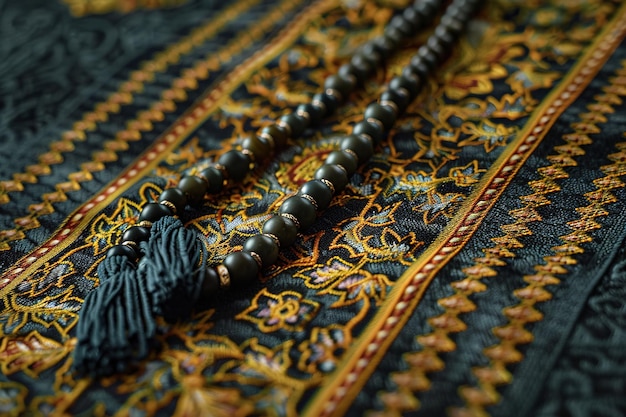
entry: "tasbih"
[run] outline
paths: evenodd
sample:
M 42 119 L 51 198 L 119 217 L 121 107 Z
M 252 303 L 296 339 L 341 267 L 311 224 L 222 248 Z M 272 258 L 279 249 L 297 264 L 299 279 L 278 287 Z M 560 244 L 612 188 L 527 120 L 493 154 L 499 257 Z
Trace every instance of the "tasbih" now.
M 300 105 L 274 123 L 245 138 L 240 149 L 232 149 L 221 155 L 216 163 L 195 174 L 183 177 L 177 186 L 163 191 L 156 202 L 145 204 L 136 225 L 123 232 L 121 244 L 111 247 L 98 267 L 99 286 L 88 294 L 82 307 L 77 328 L 77 343 L 74 353 L 74 368 L 83 374 L 100 375 L 126 371 L 128 366 L 148 355 L 156 333 L 155 315 L 171 320 L 189 315 L 197 300 L 229 288 L 244 288 L 252 282 L 262 269 L 272 265 L 278 260 L 279 250 L 293 245 L 299 232 L 311 226 L 320 212 L 329 206 L 333 197 L 346 187 L 352 174 L 373 156 L 374 150 L 407 107 L 419 94 L 426 80 L 447 57 L 475 10 L 480 0 L 453 0 L 446 9 L 433 33 L 420 48 L 400 74 L 392 79 L 378 101 L 368 105 L 361 121 L 352 126 L 352 133 L 342 138 L 339 149 L 328 154 L 323 165 L 316 170 L 313 178 L 302 185 L 297 193 L 282 202 L 277 213 L 264 222 L 261 233 L 247 238 L 240 251 L 231 252 L 215 267 L 206 265 L 207 249 L 196 232 L 186 229 L 176 217 L 189 205 L 199 205 L 207 194 L 220 193 L 226 184 L 243 180 L 255 164 L 267 158 L 273 150 L 298 137 L 336 111 L 339 105 L 400 47 L 403 41 L 430 25 L 443 5 L 441 0 L 418 0 L 390 20 L 382 35 L 366 43 L 337 73 L 326 78 L 323 92 L 314 95 L 310 103 Z

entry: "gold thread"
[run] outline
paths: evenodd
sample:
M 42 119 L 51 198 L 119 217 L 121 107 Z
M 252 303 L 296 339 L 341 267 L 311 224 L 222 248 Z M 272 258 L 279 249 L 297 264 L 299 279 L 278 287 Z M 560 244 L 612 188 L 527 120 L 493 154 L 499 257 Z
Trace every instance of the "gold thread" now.
M 220 287 L 224 289 L 228 289 L 229 288 L 231 284 L 230 275 L 228 270 L 227 267 L 222 264 L 218 264 L 215 268 L 220 280 Z

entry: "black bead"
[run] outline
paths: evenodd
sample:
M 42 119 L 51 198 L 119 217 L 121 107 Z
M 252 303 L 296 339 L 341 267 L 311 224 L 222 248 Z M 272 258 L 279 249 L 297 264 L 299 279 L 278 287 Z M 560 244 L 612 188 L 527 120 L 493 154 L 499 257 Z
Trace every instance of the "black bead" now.
M 376 66 L 370 59 L 366 59 L 364 55 L 357 53 L 352 57 L 351 62 L 352 65 L 368 77 L 374 73 Z
M 209 184 L 204 179 L 194 176 L 187 176 L 182 178 L 177 187 L 186 195 L 187 199 L 190 204 L 197 204 L 203 201 L 205 193 L 207 192 Z
M 356 85 L 356 78 L 345 77 L 340 74 L 335 74 L 337 75 L 332 75 L 326 78 L 324 85 L 324 89 L 332 89 L 337 90 L 340 94 L 343 100 L 347 99 L 350 93 L 352 92 Z
M 413 6 L 414 10 L 425 18 L 425 19 L 429 20 L 433 18 L 439 6 L 439 2 L 435 1 L 430 1 L 416 0 Z
M 335 164 L 325 164 L 316 170 L 314 178 L 319 180 L 324 179 L 329 181 L 333 184 L 336 193 L 344 189 L 348 182 L 348 178 L 346 170 L 339 166 Z
M 116 245 L 107 250 L 106 257 L 117 256 L 125 256 L 129 261 L 133 262 L 137 260 L 138 256 L 134 249 L 127 245 Z
M 230 150 L 224 154 L 219 158 L 218 163 L 224 167 L 227 173 L 228 177 L 236 181 L 240 181 L 246 176 L 250 169 L 250 164 L 251 162 L 248 156 L 237 150 Z
M 317 215 L 314 205 L 308 200 L 300 196 L 296 195 L 288 198 L 281 205 L 279 211 L 280 214 L 289 214 L 295 217 L 298 221 L 301 230 L 310 227 L 315 222 Z
M 441 19 L 440 25 L 445 28 L 451 33 L 456 36 L 457 36 L 462 32 L 464 24 L 456 17 L 446 13 Z
M 390 57 L 396 49 L 399 44 L 395 43 L 388 38 L 384 36 L 379 36 L 372 41 L 372 44 L 376 47 L 378 51 L 385 59 Z
M 449 47 L 443 45 L 437 37 L 430 37 L 428 40 L 426 45 L 432 53 L 436 56 L 439 63 L 445 61 L 449 57 L 451 50 Z
M 401 90 L 388 90 L 383 92 L 381 96 L 381 102 L 385 101 L 389 101 L 394 103 L 398 109 L 399 113 L 403 113 L 411 102 L 411 99 L 408 92 Z
M 132 226 L 125 231 L 122 236 L 122 241 L 125 242 L 129 241 L 137 243 L 148 240 L 150 236 L 150 229 L 145 227 L 137 226 Z
M 171 216 L 172 212 L 169 208 L 163 205 L 156 203 L 147 203 L 143 208 L 140 216 L 139 217 L 139 222 L 146 220 L 150 222 L 155 222 L 161 218 L 167 216 Z
M 282 248 L 287 247 L 293 244 L 296 239 L 298 231 L 297 227 L 294 222 L 289 219 L 279 215 L 274 215 L 263 224 L 262 232 L 276 236 L 278 239 Z
M 356 171 L 359 162 L 353 154 L 346 152 L 342 147 L 342 150 L 332 151 L 327 157 L 324 164 L 335 164 L 343 166 L 346 170 L 349 177 Z M 343 140 L 342 145 L 343 147 Z M 358 158 L 358 152 L 357 155 Z
M 416 75 L 422 79 L 426 79 L 429 77 L 431 70 L 429 66 L 423 57 L 416 55 L 411 58 L 409 66 L 404 68 L 402 74 L 408 76 L 412 74 Z
M 242 149 L 246 149 L 252 153 L 257 161 L 267 158 L 270 154 L 271 148 L 268 143 L 260 140 L 256 135 L 252 134 L 245 138 L 242 143 Z
M 309 126 L 316 126 L 321 122 L 324 115 L 323 108 L 314 106 L 308 102 L 307 104 L 301 104 L 297 107 L 296 112 L 298 114 L 301 112 L 309 115 Z
M 403 39 L 403 35 L 402 34 L 397 28 L 391 27 L 390 28 L 389 26 L 385 28 L 383 36 L 385 37 L 387 41 L 390 45 L 394 45 L 393 48 L 394 50 L 398 48 Z
M 234 252 L 227 255 L 223 262 L 223 264 L 228 270 L 230 278 L 230 286 L 234 288 L 243 288 L 251 284 L 257 276 L 259 270 L 259 266 L 251 255 L 245 252 Z
M 318 206 L 318 210 L 322 210 L 326 209 L 329 205 L 332 199 L 332 191 L 325 184 L 318 180 L 311 180 L 302 185 L 299 192 L 301 194 L 306 194 L 311 196 L 316 202 Z M 339 153 L 341 151 L 334 151 Z M 353 164 L 356 166 L 356 163 Z M 340 153 L 344 154 L 343 152 Z
M 434 37 L 439 40 L 440 44 L 445 47 L 450 48 L 455 44 L 455 37 L 445 26 L 438 25 L 435 30 Z
M 416 98 L 420 91 L 423 85 L 422 78 L 414 74 L 411 73 L 407 75 L 403 74 L 392 79 L 389 84 L 390 89 L 396 90 L 405 89 L 409 94 L 409 102 Z
M 402 15 L 407 22 L 412 26 L 414 31 L 419 30 L 424 25 L 425 21 L 424 17 L 413 8 L 412 7 L 408 7 L 404 10 Z
M 244 242 L 243 251 L 250 253 L 253 252 L 257 254 L 261 259 L 263 268 L 273 265 L 277 260 L 279 252 L 279 248 L 275 241 L 268 236 L 262 235 L 256 235 L 249 238 Z
M 390 26 L 395 28 L 401 33 L 403 37 L 408 37 L 416 32 L 415 28 L 401 15 L 395 15 L 389 23 Z
M 203 170 L 199 173 L 208 181 L 208 185 L 206 193 L 214 194 L 218 193 L 223 190 L 224 182 L 224 177 L 222 172 L 218 169 L 214 167 L 209 167 Z
M 379 120 L 383 125 L 386 130 L 390 130 L 395 122 L 396 116 L 393 112 L 389 107 L 383 106 L 378 103 L 373 103 L 368 106 L 364 114 L 364 120 L 372 119 Z
M 376 123 L 371 122 L 364 120 L 354 125 L 352 132 L 353 134 L 360 135 L 364 134 L 370 136 L 373 140 L 376 145 L 382 141 L 384 133 L 382 126 Z
M 276 124 L 273 124 L 262 128 L 261 133 L 271 136 L 273 140 L 276 147 L 280 147 L 284 146 L 287 140 L 290 136 L 289 132 L 285 128 L 280 126 Z
M 367 78 L 367 74 L 354 67 L 350 62 L 341 66 L 338 71 L 338 74 L 343 77 L 349 78 L 353 77 L 356 82 L 356 84 L 361 85 L 364 83 L 366 78 Z
M 355 55 L 371 64 L 373 67 L 375 69 L 383 63 L 384 59 L 383 55 L 377 51 L 377 48 L 373 44 L 368 42 L 358 51 Z
M 208 299 L 212 298 L 219 292 L 220 286 L 220 280 L 218 274 L 214 268 L 208 267 L 206 269 L 200 291 L 200 299 Z
M 294 113 L 282 116 L 280 120 L 289 126 L 291 131 L 291 137 L 296 138 L 302 135 L 307 126 L 306 120 L 302 117 Z
M 352 134 L 344 138 L 341 142 L 341 150 L 351 150 L 357 155 L 359 164 L 365 163 L 373 154 L 374 150 L 372 142 L 365 137 Z
M 163 191 L 159 197 L 159 202 L 167 201 L 173 204 L 176 208 L 176 212 L 179 213 L 183 211 L 187 203 L 187 198 L 184 192 L 178 188 L 170 188 Z
M 313 101 L 318 101 L 323 104 L 325 109 L 324 116 L 329 116 L 333 114 L 337 109 L 339 103 L 336 97 L 329 95 L 325 93 L 318 93 L 313 96 Z
M 435 54 L 428 46 L 424 45 L 419 48 L 416 56 L 422 58 L 424 62 L 428 67 L 430 71 L 433 71 L 437 66 L 439 60 L 436 54 Z

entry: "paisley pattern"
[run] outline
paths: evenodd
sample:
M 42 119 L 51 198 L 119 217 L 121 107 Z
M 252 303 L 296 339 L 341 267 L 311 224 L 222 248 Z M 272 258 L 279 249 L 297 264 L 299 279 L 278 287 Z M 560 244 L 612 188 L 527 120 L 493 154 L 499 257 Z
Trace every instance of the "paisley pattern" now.
M 84 297 L 100 283 L 96 270 L 106 251 L 137 221 L 141 208 L 185 175 L 201 170 L 251 132 L 310 99 L 364 41 L 381 33 L 386 22 L 406 5 L 406 1 L 246 0 L 218 3 L 210 1 L 0 1 L 0 36 L 7 41 L 0 50 L 0 156 L 4 161 L 0 173 L 0 415 L 109 415 L 244 416 L 417 415 L 482 416 L 623 415 L 624 346 L 625 342 L 623 296 L 626 187 L 626 122 L 622 116 L 626 94 L 626 8 L 617 1 L 536 2 L 490 1 L 473 20 L 457 48 L 342 194 L 251 287 L 201 301 L 190 318 L 172 324 L 159 317 L 157 344 L 150 357 L 132 372 L 98 379 L 85 378 L 71 371 L 76 327 Z M 205 236 L 210 264 L 217 263 L 260 229 L 263 221 L 311 176 L 326 156 L 428 37 L 425 31 L 410 41 L 333 116 L 286 145 L 239 184 L 179 216 L 188 228 Z

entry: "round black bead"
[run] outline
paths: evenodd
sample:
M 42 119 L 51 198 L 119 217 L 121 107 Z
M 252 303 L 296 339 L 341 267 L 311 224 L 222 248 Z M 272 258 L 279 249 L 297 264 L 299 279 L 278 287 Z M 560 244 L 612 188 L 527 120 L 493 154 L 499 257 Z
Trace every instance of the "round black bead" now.
M 436 1 L 430 1 L 416 0 L 412 8 L 426 19 L 429 20 L 433 18 L 436 12 L 440 2 Z
M 281 205 L 279 211 L 280 214 L 289 214 L 293 216 L 297 219 L 301 229 L 306 229 L 309 227 L 315 222 L 317 214 L 314 205 L 309 200 L 297 195 L 287 198 Z
M 389 58 L 397 48 L 398 44 L 393 42 L 388 38 L 384 36 L 379 36 L 372 41 L 372 43 L 383 57 L 384 58 Z
M 150 236 L 150 229 L 145 227 L 137 226 L 132 226 L 125 231 L 122 236 L 122 241 L 125 242 L 129 241 L 137 243 L 148 240 Z
M 412 7 L 408 7 L 404 10 L 402 15 L 407 22 L 413 27 L 414 32 L 421 28 L 424 24 L 425 21 L 423 16 L 419 13 Z
M 438 25 L 435 30 L 434 37 L 440 41 L 441 45 L 446 46 L 444 47 L 450 48 L 454 45 L 455 41 L 455 36 L 444 26 Z
M 262 232 L 276 236 L 278 238 L 281 247 L 286 247 L 292 245 L 296 239 L 298 231 L 297 227 L 294 222 L 289 219 L 279 215 L 274 215 L 263 224 Z
M 437 57 L 437 62 L 442 62 L 446 60 L 449 56 L 451 51 L 450 47 L 444 46 L 437 37 L 430 37 L 427 42 L 427 46 L 432 53 Z
M 205 272 L 203 280 L 200 291 L 200 299 L 207 299 L 212 298 L 219 292 L 220 286 L 220 282 L 218 274 L 214 268 L 208 267 Z
M 203 170 L 199 173 L 206 179 L 205 184 L 208 182 L 208 186 L 205 193 L 215 194 L 223 190 L 224 182 L 224 177 L 222 172 L 218 169 L 214 167 L 209 167 Z
M 279 248 L 275 241 L 268 236 L 262 235 L 256 235 L 249 238 L 244 242 L 243 251 L 250 253 L 250 252 L 255 252 L 261 259 L 263 267 L 267 267 L 273 265 L 277 260 L 279 252 Z
M 159 202 L 167 201 L 173 204 L 176 208 L 176 212 L 179 213 L 183 211 L 187 203 L 187 198 L 184 192 L 178 188 L 170 188 L 163 191 L 159 197 Z
M 439 60 L 437 56 L 427 45 L 424 45 L 419 48 L 416 56 L 422 58 L 424 62 L 428 67 L 430 71 L 434 70 L 437 66 Z
M 186 196 L 190 204 L 197 204 L 203 201 L 205 193 L 206 193 L 209 185 L 205 180 L 196 176 L 187 176 L 182 178 L 178 185 L 178 187 Z
M 450 14 L 446 13 L 441 19 L 440 25 L 445 28 L 451 33 L 456 36 L 457 36 L 462 32 L 464 24 L 457 17 Z
M 242 143 L 242 149 L 245 149 L 251 152 L 254 156 L 256 160 L 261 160 L 266 158 L 270 155 L 271 148 L 267 142 L 261 141 L 256 135 L 252 134 L 245 138 Z
M 384 31 L 384 36 L 389 44 L 394 45 L 393 49 L 395 49 L 399 46 L 403 39 L 403 35 L 402 34 L 398 29 L 393 27 L 387 26 Z
M 224 167 L 227 173 L 228 177 L 236 181 L 240 181 L 246 176 L 250 169 L 250 164 L 251 162 L 248 156 L 237 150 L 230 150 L 224 154 L 219 158 L 218 163 Z
M 382 141 L 384 133 L 382 127 L 378 124 L 364 120 L 354 125 L 352 133 L 356 135 L 360 135 L 364 134 L 370 136 L 373 140 L 376 145 Z
M 309 103 L 305 104 L 301 104 L 296 108 L 296 113 L 301 113 L 299 112 L 305 113 L 309 115 L 309 126 L 313 126 L 317 125 L 321 122 L 324 115 L 323 109 L 320 107 L 316 107 Z
M 399 76 L 395 77 L 391 80 L 389 85 L 390 89 L 394 90 L 398 90 L 402 89 L 406 90 L 409 94 L 409 102 L 416 98 L 420 91 L 423 85 L 422 79 L 418 76 L 414 74 L 405 75 L 404 74 Z
M 227 269 L 229 273 L 231 287 L 236 288 L 242 288 L 252 283 L 256 277 L 259 271 L 259 266 L 251 255 L 245 252 L 234 252 L 227 255 L 223 262 L 223 264 Z
M 314 178 L 319 180 L 324 179 L 328 180 L 332 183 L 334 187 L 336 192 L 343 190 L 348 183 L 348 178 L 346 170 L 339 166 L 335 164 L 325 164 L 316 170 Z
M 325 109 L 324 116 L 329 116 L 333 114 L 337 109 L 339 103 L 336 97 L 329 95 L 325 93 L 318 93 L 313 96 L 313 101 L 318 101 L 323 104 Z
M 147 203 L 143 208 L 140 216 L 139 217 L 139 222 L 146 220 L 150 222 L 155 222 L 163 217 L 172 215 L 172 211 L 167 207 L 163 205 L 156 203 Z
M 359 161 L 355 158 L 353 154 L 346 152 L 342 147 L 342 150 L 334 151 L 329 154 L 325 160 L 325 164 L 335 164 L 343 166 L 346 170 L 349 177 L 356 171 Z M 343 146 L 343 140 L 341 145 Z M 357 155 L 358 158 L 358 152 Z
M 306 194 L 311 196 L 316 202 L 318 206 L 318 210 L 322 210 L 326 209 L 329 205 L 332 199 L 332 192 L 328 186 L 318 180 L 311 180 L 302 185 L 299 192 L 301 194 Z M 337 151 L 336 152 L 344 154 L 343 152 Z M 356 166 L 356 162 L 354 165 Z
M 362 85 L 367 77 L 367 74 L 363 72 L 359 69 L 354 66 L 350 63 L 348 63 L 341 66 L 338 71 L 339 75 L 345 78 L 354 78 L 354 79 L 358 85 Z
M 379 120 L 384 126 L 385 130 L 390 130 L 395 122 L 396 116 L 392 110 L 389 107 L 383 106 L 378 103 L 373 103 L 368 106 L 364 114 L 364 119 L 372 119 Z
M 273 124 L 262 128 L 261 133 L 267 134 L 273 138 L 276 147 L 280 147 L 284 146 L 287 140 L 290 136 L 288 131 L 283 127 L 276 124 Z
M 401 33 L 403 37 L 408 37 L 416 32 L 415 28 L 401 15 L 395 15 L 389 23 L 390 26 L 395 28 Z
M 372 142 L 368 139 L 362 136 L 353 134 L 344 138 L 341 142 L 341 150 L 350 150 L 357 154 L 359 164 L 365 163 L 373 154 L 374 150 Z
M 375 64 L 364 56 L 363 54 L 358 53 L 353 56 L 350 63 L 367 77 L 374 73 L 376 66 Z
M 431 70 L 427 63 L 425 62 L 424 58 L 416 55 L 411 58 L 409 66 L 405 67 L 402 72 L 402 74 L 408 77 L 411 75 L 416 75 L 422 79 L 427 79 L 429 76 Z
M 307 126 L 306 120 L 302 117 L 294 113 L 282 116 L 280 120 L 289 126 L 291 130 L 291 137 L 296 138 L 302 135 Z
M 338 91 L 341 95 L 344 100 L 346 99 L 353 90 L 356 85 L 356 79 L 353 77 L 345 77 L 340 74 L 335 74 L 337 75 L 332 75 L 326 78 L 324 85 L 324 89 L 333 89 Z
M 383 92 L 381 96 L 381 101 L 391 101 L 397 106 L 399 113 L 403 113 L 409 105 L 411 100 L 408 92 L 400 90 L 388 90 Z
M 116 245 L 107 250 L 106 257 L 117 256 L 125 256 L 128 260 L 133 262 L 137 260 L 138 256 L 134 249 L 127 245 Z

